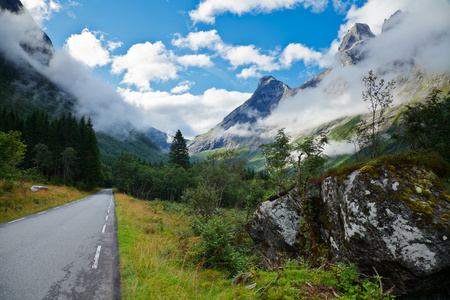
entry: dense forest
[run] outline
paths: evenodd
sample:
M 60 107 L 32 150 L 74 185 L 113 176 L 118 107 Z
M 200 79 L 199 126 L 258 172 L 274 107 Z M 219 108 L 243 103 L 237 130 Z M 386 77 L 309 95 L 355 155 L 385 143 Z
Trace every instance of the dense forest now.
M 0 131 L 5 137 L 18 138 L 25 147 L 22 157 L 15 158 L 20 160 L 17 165 L 18 169 L 27 170 L 29 174 L 34 172 L 48 180 L 58 184 L 73 185 L 80 189 L 91 189 L 97 186 L 102 180 L 100 157 L 95 131 L 91 119 L 83 117 L 79 119 L 69 113 L 53 119 L 45 111 L 33 111 L 28 117 L 24 118 L 15 111 L 0 107 Z M 14 174 L 4 174 L 4 178 Z

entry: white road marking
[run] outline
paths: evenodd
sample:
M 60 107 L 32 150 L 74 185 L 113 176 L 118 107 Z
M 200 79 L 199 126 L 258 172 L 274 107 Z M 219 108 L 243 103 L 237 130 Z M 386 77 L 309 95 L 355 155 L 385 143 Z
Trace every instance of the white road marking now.
M 44 211 L 37 213 L 37 215 L 40 215 L 46 213 L 48 211 Z
M 96 253 L 94 259 L 94 264 L 92 265 L 92 269 L 97 269 L 98 263 L 99 258 L 101 249 L 101 245 L 100 244 L 97 248 Z
M 7 222 L 10 224 L 20 221 L 25 219 L 26 218 L 21 218 L 13 221 Z
M 102 231 L 102 233 L 105 233 L 106 225 L 104 225 Z
M 109 208 L 107 212 L 109 215 L 110 211 Z
M 52 209 L 54 209 L 55 210 L 61 208 L 59 206 Z
M 105 221 L 108 220 L 108 216 L 106 216 Z

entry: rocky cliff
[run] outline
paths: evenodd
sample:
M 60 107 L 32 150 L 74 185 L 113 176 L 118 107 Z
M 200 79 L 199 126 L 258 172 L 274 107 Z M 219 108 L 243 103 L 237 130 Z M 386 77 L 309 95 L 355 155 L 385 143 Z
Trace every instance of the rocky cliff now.
M 402 157 L 400 161 L 389 160 L 370 163 L 347 174 L 341 174 L 328 177 L 321 183 L 321 199 L 316 201 L 316 212 L 317 236 L 327 247 L 331 255 L 336 259 L 349 263 L 356 263 L 361 273 L 370 275 L 378 272 L 384 279 L 385 289 L 394 288 L 395 294 L 410 297 L 437 295 L 446 295 L 445 287 L 450 286 L 450 197 L 442 186 L 436 173 L 425 167 L 407 160 Z M 262 244 L 270 257 L 280 257 L 280 253 L 288 253 L 290 258 L 296 252 L 299 256 L 302 252 L 302 240 L 304 233 L 300 225 L 302 218 L 296 205 L 287 205 L 299 198 L 293 191 L 288 195 L 262 204 L 248 225 L 248 231 L 256 243 Z M 438 169 L 448 176 L 449 166 L 443 162 L 444 168 Z

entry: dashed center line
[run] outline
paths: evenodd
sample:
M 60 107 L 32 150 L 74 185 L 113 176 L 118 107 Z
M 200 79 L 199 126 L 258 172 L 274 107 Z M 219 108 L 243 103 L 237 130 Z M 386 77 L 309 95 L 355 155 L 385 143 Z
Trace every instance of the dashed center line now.
M 56 208 L 52 208 L 55 210 L 61 208 L 59 207 L 54 207 Z
M 104 225 L 102 231 L 102 233 L 105 233 L 106 225 Z
M 96 253 L 94 258 L 94 262 L 92 266 L 92 269 L 97 269 L 100 253 L 101 249 L 101 245 L 100 244 L 97 248 Z
M 47 211 L 43 211 L 38 213 L 37 214 L 37 215 L 41 215 L 42 214 L 47 213 Z
M 10 224 L 20 221 L 24 220 L 26 218 L 22 218 L 8 222 L 8 224 Z
M 108 216 L 106 216 L 105 221 L 108 220 Z

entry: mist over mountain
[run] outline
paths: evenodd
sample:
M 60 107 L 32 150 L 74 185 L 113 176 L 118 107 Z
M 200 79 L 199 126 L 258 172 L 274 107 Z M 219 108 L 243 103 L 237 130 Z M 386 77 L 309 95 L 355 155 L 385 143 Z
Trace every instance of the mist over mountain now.
M 362 101 L 361 94 L 364 88 L 362 80 L 372 69 L 379 77 L 388 81 L 393 79 L 397 82 L 394 94 L 394 103 L 398 108 L 391 110 L 391 114 L 396 114 L 399 106 L 414 100 L 422 100 L 433 87 L 440 88 L 450 87 L 450 58 L 447 53 L 450 48 L 450 22 L 441 11 L 425 11 L 421 14 L 397 11 L 394 15 L 386 18 L 380 34 L 376 36 L 367 24 L 357 23 L 343 36 L 333 65 L 304 83 L 292 89 L 287 88 L 281 96 L 277 92 L 283 83 L 272 77 L 262 77 L 259 85 L 249 100 L 235 110 L 209 132 L 197 137 L 189 143 L 189 148 L 192 153 L 224 147 L 241 147 L 245 145 L 252 149 L 274 137 L 278 129 L 285 128 L 287 133 L 295 139 L 325 129 L 329 132 L 355 116 L 368 113 L 367 104 Z M 277 83 L 273 91 L 266 90 L 264 94 L 260 93 L 261 82 L 265 82 L 268 78 Z M 347 151 L 352 151 L 351 147 L 347 147 L 340 143 L 339 147 L 346 147 Z M 258 109 L 254 109 L 253 103 L 258 103 Z
M 114 153 L 125 147 L 129 151 L 147 159 L 164 160 L 165 156 L 161 152 L 160 147 L 139 131 L 136 127 L 140 118 L 134 118 L 142 113 L 124 101 L 122 97 L 111 87 L 91 75 L 90 70 L 83 66 L 61 50 L 55 51 L 49 37 L 39 26 L 18 0 L 0 0 L 0 104 L 4 107 L 14 109 L 25 116 L 35 110 L 44 110 L 55 116 L 70 112 L 78 116 L 88 116 L 92 118 L 96 132 L 103 133 L 99 137 L 99 143 L 104 154 Z M 154 135 L 158 133 L 158 129 L 153 129 Z M 112 149 L 111 143 L 115 144 L 116 149 Z

